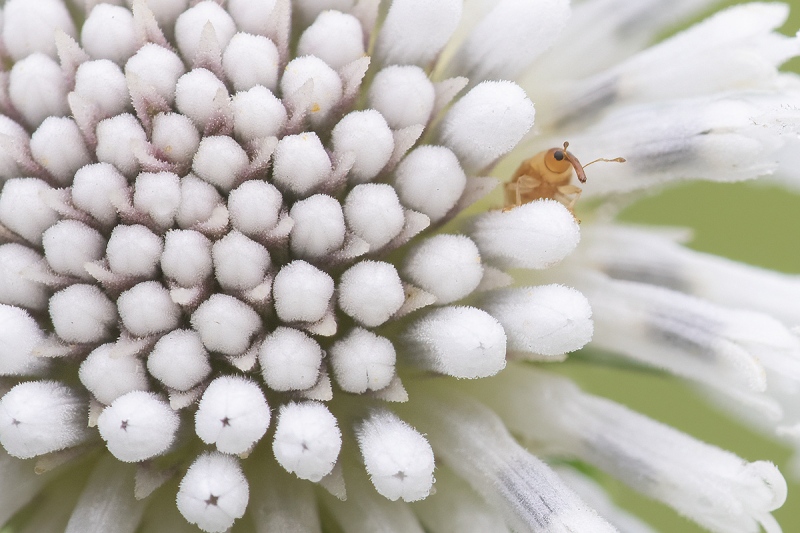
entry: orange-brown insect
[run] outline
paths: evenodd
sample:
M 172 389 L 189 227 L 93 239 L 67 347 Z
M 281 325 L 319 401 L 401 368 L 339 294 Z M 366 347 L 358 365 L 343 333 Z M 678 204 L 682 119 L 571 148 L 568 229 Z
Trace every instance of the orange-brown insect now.
M 585 167 L 600 161 L 611 162 L 625 162 L 625 158 L 605 159 L 600 158 L 584 165 L 571 153 L 567 149 L 570 143 L 564 142 L 563 148 L 554 148 L 541 152 L 526 160 L 521 164 L 512 177 L 511 181 L 505 184 L 505 210 L 540 199 L 554 199 L 561 203 L 574 214 L 574 207 L 583 189 L 569 183 L 572 177 L 573 168 L 581 183 L 586 183 Z

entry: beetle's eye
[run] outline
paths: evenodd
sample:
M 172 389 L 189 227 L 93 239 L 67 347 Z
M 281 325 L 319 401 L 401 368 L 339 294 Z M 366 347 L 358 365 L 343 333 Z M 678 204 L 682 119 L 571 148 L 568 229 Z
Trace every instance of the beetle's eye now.
M 553 157 L 558 161 L 562 161 L 565 157 L 564 152 L 560 150 L 556 150 L 553 154 Z

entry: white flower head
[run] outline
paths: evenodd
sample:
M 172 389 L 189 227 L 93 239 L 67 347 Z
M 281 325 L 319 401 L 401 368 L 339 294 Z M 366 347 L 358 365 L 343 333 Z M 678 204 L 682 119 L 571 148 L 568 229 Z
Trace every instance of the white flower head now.
M 647 49 L 652 37 L 695 15 L 712 0 L 583 0 L 571 8 L 567 0 L 359 0 L 114 1 L 6 0 L 0 18 L 0 229 L 0 524 L 26 531 L 162 532 L 194 527 L 218 533 L 253 523 L 258 531 L 322 531 L 321 515 L 344 531 L 403 531 L 648 532 L 648 526 L 614 506 L 596 485 L 573 470 L 547 464 L 565 458 L 605 472 L 715 532 L 781 531 L 771 514 L 786 498 L 786 484 L 774 464 L 748 461 L 593 395 L 532 365 L 558 362 L 587 345 L 699 384 L 717 402 L 800 448 L 800 339 L 789 329 L 800 321 L 798 280 L 690 251 L 665 233 L 624 226 L 606 216 L 627 194 L 682 180 L 740 181 L 770 175 L 798 183 L 789 156 L 800 131 L 800 83 L 777 67 L 800 52 L 797 38 L 774 33 L 788 15 L 782 4 L 739 5 Z M 593 159 L 626 163 L 588 166 Z

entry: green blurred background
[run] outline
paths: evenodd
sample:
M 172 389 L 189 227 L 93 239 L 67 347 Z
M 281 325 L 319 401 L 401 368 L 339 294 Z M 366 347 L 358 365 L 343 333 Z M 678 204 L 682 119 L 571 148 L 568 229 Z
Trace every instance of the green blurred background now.
M 639 223 L 692 227 L 696 233 L 690 247 L 751 264 L 800 275 L 800 194 L 792 193 L 778 187 L 755 183 L 725 184 L 697 183 L 679 186 L 638 202 L 623 212 L 621 219 Z M 791 479 L 788 462 L 792 454 L 790 449 L 745 428 L 709 406 L 693 389 L 678 380 L 651 373 L 585 364 L 575 362 L 564 365 L 564 372 L 574 378 L 585 390 L 614 399 L 656 419 L 689 433 L 702 440 L 729 450 L 750 461 L 765 459 L 776 462 L 789 482 L 789 497 L 784 507 L 774 513 L 786 533 L 800 532 L 800 479 Z M 601 481 L 620 505 L 632 510 L 662 533 L 702 533 L 702 529 L 679 516 L 667 507 L 639 496 L 612 478 L 604 477 Z M 782 31 L 794 35 L 800 27 L 800 0 L 789 0 L 793 13 Z M 800 71 L 800 59 L 785 65 L 784 70 Z

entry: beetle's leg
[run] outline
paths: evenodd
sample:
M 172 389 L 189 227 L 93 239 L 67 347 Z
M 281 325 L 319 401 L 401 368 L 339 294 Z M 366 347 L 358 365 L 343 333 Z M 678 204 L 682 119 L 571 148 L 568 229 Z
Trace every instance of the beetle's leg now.
M 560 201 L 572 212 L 582 192 L 582 189 L 574 185 L 562 185 L 557 188 L 559 198 L 555 198 Z
M 533 191 L 542 183 L 540 179 L 527 175 L 522 175 L 516 179 L 505 184 L 505 188 L 506 194 L 504 211 L 507 211 L 524 203 L 523 199 L 523 195 L 527 194 Z M 513 192 L 514 197 L 513 201 L 509 201 L 509 193 Z

